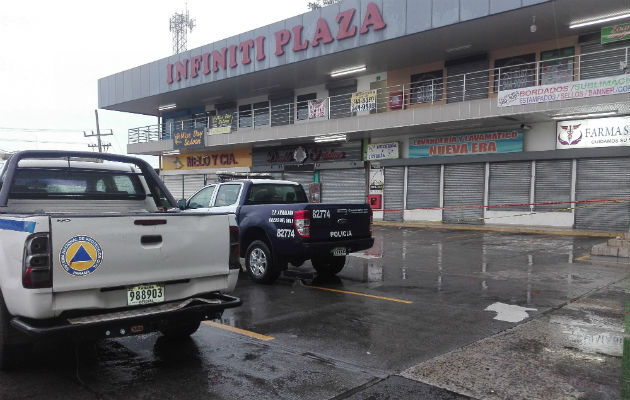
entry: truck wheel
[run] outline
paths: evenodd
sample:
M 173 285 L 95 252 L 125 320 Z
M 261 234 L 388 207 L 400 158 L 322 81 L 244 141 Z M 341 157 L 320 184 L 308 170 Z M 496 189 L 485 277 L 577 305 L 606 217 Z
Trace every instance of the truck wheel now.
M 341 271 L 345 265 L 346 257 L 344 256 L 328 256 L 326 257 L 317 257 L 312 259 L 311 262 L 313 266 L 319 275 L 326 276 L 330 276 L 335 275 Z
M 280 273 L 280 269 L 275 266 L 273 260 L 273 256 L 266 243 L 260 240 L 256 240 L 251 243 L 247 249 L 245 261 L 247 271 L 253 281 L 257 283 L 270 284 L 276 280 Z
M 172 322 L 167 323 L 164 327 L 160 328 L 160 332 L 166 337 L 170 339 L 182 339 L 187 337 L 191 335 L 197 331 L 200 325 L 201 321 Z
M 6 306 L 2 295 L 0 293 L 0 370 L 8 370 L 17 365 L 20 358 L 30 351 L 31 347 L 30 344 L 25 343 L 24 340 L 19 340 L 20 333 L 13 328 L 8 321 L 12 318 L 11 317 Z

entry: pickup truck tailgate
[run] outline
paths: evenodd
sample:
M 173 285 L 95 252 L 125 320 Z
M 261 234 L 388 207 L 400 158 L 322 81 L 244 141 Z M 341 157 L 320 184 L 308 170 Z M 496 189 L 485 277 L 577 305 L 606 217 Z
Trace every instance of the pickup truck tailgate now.
M 53 273 L 53 292 L 59 292 L 99 288 L 107 288 L 139 284 L 179 280 L 205 276 L 222 275 L 228 276 L 229 272 L 229 223 L 227 215 L 188 214 L 166 214 L 76 216 L 68 215 L 51 217 L 51 226 Z
M 370 210 L 368 204 L 309 204 L 307 208 L 311 213 L 310 241 L 331 241 L 370 237 Z

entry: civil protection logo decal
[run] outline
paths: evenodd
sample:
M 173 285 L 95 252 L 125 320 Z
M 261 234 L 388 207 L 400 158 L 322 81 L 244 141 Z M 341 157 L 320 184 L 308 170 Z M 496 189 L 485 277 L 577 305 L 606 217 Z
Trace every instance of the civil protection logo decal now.
M 85 276 L 90 274 L 96 270 L 100 265 L 103 258 L 103 252 L 101 247 L 97 241 L 91 237 L 83 235 L 78 235 L 69 239 L 63 246 L 59 255 L 60 264 L 67 273 L 76 276 Z

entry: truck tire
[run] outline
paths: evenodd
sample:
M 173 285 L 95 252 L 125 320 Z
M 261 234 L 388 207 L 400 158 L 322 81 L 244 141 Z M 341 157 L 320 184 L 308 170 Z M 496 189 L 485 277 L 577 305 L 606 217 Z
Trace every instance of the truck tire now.
M 266 243 L 260 240 L 255 240 L 248 246 L 246 253 L 245 262 L 247 271 L 253 281 L 257 283 L 270 284 L 274 282 L 278 277 L 280 273 L 280 269 L 274 263 L 273 256 Z
M 17 340 L 21 334 L 11 326 L 9 322 L 11 317 L 6 306 L 2 295 L 0 293 L 0 370 L 7 370 L 11 369 L 17 365 L 20 358 L 30 351 L 31 348 L 30 344 L 25 344 L 25 340 Z
M 346 256 L 327 256 L 325 257 L 316 257 L 310 260 L 313 266 L 319 275 L 324 276 L 332 276 L 338 274 L 345 266 Z
M 176 322 L 172 321 L 168 323 L 159 330 L 163 335 L 169 339 L 182 339 L 188 337 L 197 331 L 200 325 L 201 321 L 197 320 L 198 321 L 190 321 Z

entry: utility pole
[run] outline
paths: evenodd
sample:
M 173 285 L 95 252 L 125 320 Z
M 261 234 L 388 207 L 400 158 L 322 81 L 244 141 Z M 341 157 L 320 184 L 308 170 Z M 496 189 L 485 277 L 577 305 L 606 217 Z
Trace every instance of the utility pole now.
M 96 124 L 96 131 L 97 129 L 96 135 L 93 130 L 91 134 L 89 134 L 84 131 L 84 137 L 88 138 L 89 137 L 97 137 L 97 144 L 88 144 L 88 147 L 93 148 L 98 148 L 98 152 L 101 153 L 103 152 L 103 147 L 108 148 L 111 146 L 111 143 L 102 144 L 101 136 L 113 136 L 113 132 L 110 128 L 109 132 L 103 133 L 100 132 L 100 128 L 98 116 L 98 110 L 95 110 Z

